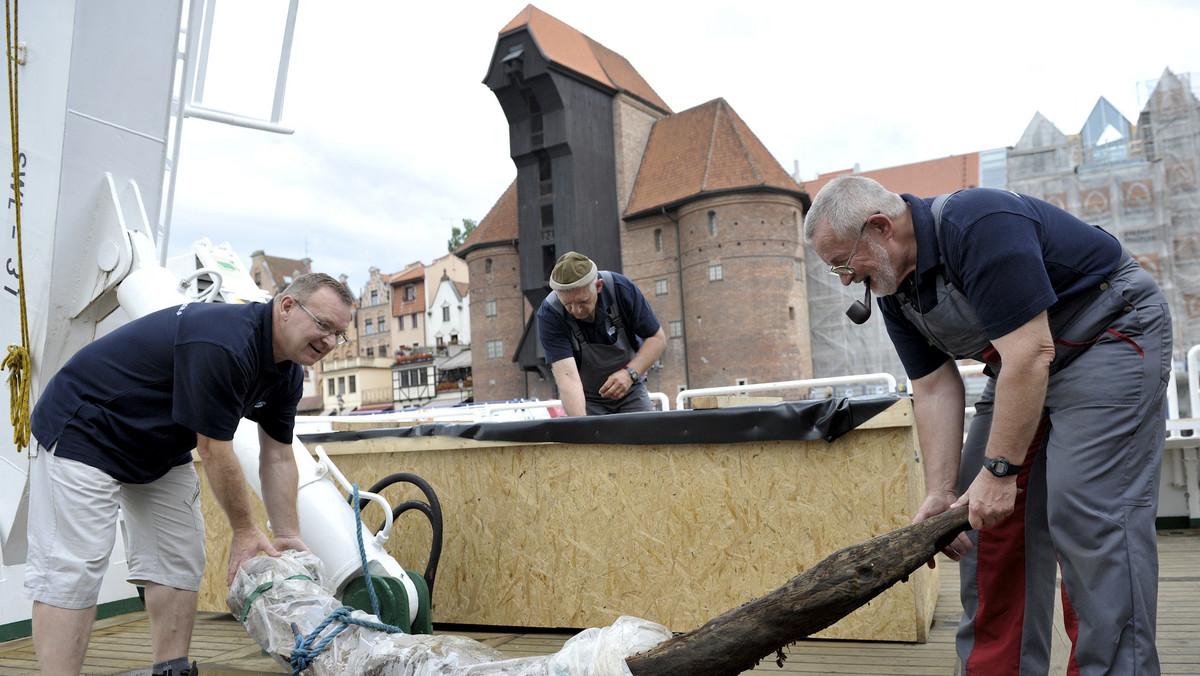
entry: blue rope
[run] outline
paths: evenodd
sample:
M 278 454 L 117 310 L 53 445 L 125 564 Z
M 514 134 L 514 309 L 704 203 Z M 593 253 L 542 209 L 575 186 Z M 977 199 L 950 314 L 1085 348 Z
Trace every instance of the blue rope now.
M 389 633 L 403 633 L 399 627 L 356 618 L 352 616 L 353 608 L 343 605 L 324 620 L 306 637 L 301 635 L 296 623 L 291 624 L 296 644 L 290 656 L 290 663 L 293 668 L 292 676 L 297 676 L 310 665 L 335 637 L 351 624 Z M 313 642 L 335 621 L 341 622 L 338 626 L 313 647 Z
M 356 522 L 356 531 L 361 563 L 368 592 L 374 614 L 379 618 L 380 614 L 379 603 L 373 585 L 365 551 L 365 547 L 363 537 L 358 484 L 353 485 L 353 503 Z
M 401 627 L 354 618 L 351 613 L 354 609 L 348 606 L 342 606 L 320 623 L 307 637 L 302 636 L 297 625 L 292 623 L 295 645 L 290 657 L 293 676 L 299 676 L 335 637 L 351 624 L 389 633 L 405 633 Z M 353 501 L 360 558 L 369 595 L 375 616 L 380 617 L 379 603 L 372 583 L 366 556 L 362 532 L 361 510 L 359 504 L 359 490 L 357 484 L 353 484 Z M 341 622 L 338 626 L 314 646 L 313 642 L 335 621 Z

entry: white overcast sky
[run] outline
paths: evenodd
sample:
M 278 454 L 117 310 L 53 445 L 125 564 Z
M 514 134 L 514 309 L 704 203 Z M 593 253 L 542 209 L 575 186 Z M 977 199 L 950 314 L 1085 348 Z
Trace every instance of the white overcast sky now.
M 626 57 L 676 113 L 723 96 L 789 173 L 798 165 L 801 179 L 859 164 L 864 171 L 1015 144 L 1037 111 L 1068 134 L 1077 133 L 1101 95 L 1134 122 L 1147 95 L 1144 86 L 1169 67 L 1176 73 L 1200 72 L 1200 4 L 1195 0 L 1046 0 L 899 2 L 890 1 L 724 0 L 541 0 L 534 5 Z M 247 264 L 253 250 L 290 258 L 312 257 L 314 270 L 349 276 L 352 291 L 359 293 L 372 265 L 390 274 L 417 260 L 427 263 L 447 253 L 446 240 L 464 218 L 480 221 L 516 174 L 508 152 L 507 124 L 495 97 L 482 83 L 500 29 L 527 5 L 519 1 L 300 0 L 283 120 L 295 135 L 273 135 L 190 118 L 184 125 L 169 254 L 178 255 L 200 237 L 231 244 Z M 286 1 L 279 0 L 218 3 L 212 60 L 203 103 L 239 112 L 267 116 Z

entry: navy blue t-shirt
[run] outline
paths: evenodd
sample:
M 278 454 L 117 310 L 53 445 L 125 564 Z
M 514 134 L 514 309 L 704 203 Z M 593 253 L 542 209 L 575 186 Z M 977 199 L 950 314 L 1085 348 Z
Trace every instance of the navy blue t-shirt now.
M 296 407 L 302 392 L 303 369 L 293 361 L 275 362 L 272 340 L 272 303 L 243 305 L 195 303 L 164 309 L 135 320 L 82 348 L 54 375 L 37 402 L 32 415 L 32 435 L 47 449 L 57 443 L 55 455 L 92 465 L 125 483 L 149 483 L 174 467 L 191 462 L 190 451 L 196 446 L 198 433 L 217 440 L 231 441 L 242 417 L 257 421 L 272 439 L 291 444 Z
M 958 192 L 944 204 L 940 228 L 936 237 L 931 209 L 933 198 L 924 199 L 908 194 L 901 195 L 911 208 L 918 253 L 916 270 L 901 283 L 898 295 L 877 298 L 886 327 L 910 379 L 929 375 L 949 357 L 931 344 L 903 315 L 899 294 L 915 297 L 914 305 L 926 312 L 936 305 L 935 286 L 938 272 L 944 267 L 946 276 L 966 296 L 989 340 L 1008 334 L 1057 303 L 1069 301 L 1088 290 L 1114 269 L 1123 251 L 1119 242 L 1110 234 L 1045 201 L 1005 190 L 978 188 Z
M 598 297 L 593 318 L 606 317 L 612 297 L 616 299 L 619 314 L 624 322 L 627 334 L 635 351 L 640 348 L 643 338 L 651 337 L 659 331 L 660 324 L 642 293 L 633 282 L 623 275 L 611 271 L 613 284 L 605 284 Z M 541 304 L 537 313 L 539 338 L 548 364 L 568 358 L 580 356 L 574 352 L 570 337 L 571 329 L 567 321 L 570 316 L 563 305 L 551 302 L 555 295 L 553 290 Z M 606 331 L 607 321 L 578 321 L 579 328 L 589 343 L 610 345 L 616 343 L 617 335 L 608 335 Z

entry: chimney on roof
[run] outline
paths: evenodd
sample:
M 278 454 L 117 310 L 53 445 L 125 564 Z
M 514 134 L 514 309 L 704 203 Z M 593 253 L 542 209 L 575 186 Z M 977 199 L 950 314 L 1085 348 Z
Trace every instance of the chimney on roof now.
M 853 166 L 852 173 L 854 174 L 858 174 L 862 172 L 861 168 L 860 163 L 856 162 Z

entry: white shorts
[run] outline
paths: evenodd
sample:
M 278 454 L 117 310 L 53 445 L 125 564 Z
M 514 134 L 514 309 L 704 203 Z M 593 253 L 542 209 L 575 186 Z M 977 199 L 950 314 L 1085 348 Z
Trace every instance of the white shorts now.
M 30 466 L 29 530 L 24 597 L 50 605 L 74 610 L 96 605 L 115 541 L 119 517 L 124 517 L 130 584 L 151 582 L 189 591 L 198 591 L 205 566 L 204 525 L 199 500 L 199 481 L 192 463 L 175 467 L 163 477 L 149 484 L 124 484 L 103 471 L 72 459 L 61 459 L 39 446 Z

